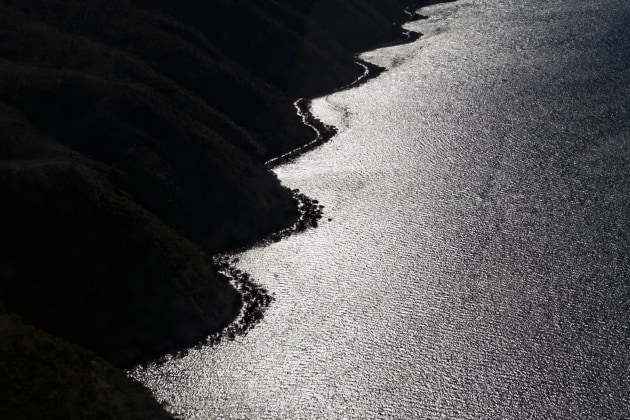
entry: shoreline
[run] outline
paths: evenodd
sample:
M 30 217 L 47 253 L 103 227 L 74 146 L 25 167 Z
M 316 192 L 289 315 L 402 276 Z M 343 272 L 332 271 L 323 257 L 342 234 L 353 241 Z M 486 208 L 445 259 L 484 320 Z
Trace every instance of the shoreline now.
M 401 39 L 381 43 L 372 48 L 360 52 L 356 52 L 354 58 L 356 64 L 364 68 L 364 73 L 355 80 L 345 85 L 314 96 L 299 98 L 293 103 L 304 124 L 312 129 L 316 135 L 314 139 L 279 156 L 267 160 L 264 165 L 270 170 L 278 166 L 292 161 L 301 155 L 325 143 L 336 135 L 338 131 L 336 127 L 324 123 L 312 114 L 310 107 L 311 101 L 317 98 L 328 96 L 342 91 L 358 87 L 377 77 L 387 70 L 386 68 L 362 59 L 358 57 L 364 52 L 413 43 L 422 37 L 423 33 L 406 30 L 401 27 L 405 24 L 429 18 L 417 12 L 422 8 L 436 4 L 453 2 L 457 0 L 428 0 L 414 7 L 407 7 L 404 11 L 409 17 L 392 23 L 401 28 Z
M 298 114 L 302 119 L 303 123 L 314 131 L 316 135 L 314 139 L 277 157 L 269 159 L 265 162 L 265 166 L 271 170 L 278 166 L 292 161 L 307 152 L 312 150 L 328 141 L 337 134 L 338 130 L 335 126 L 329 125 L 324 123 L 312 114 L 310 107 L 311 103 L 314 99 L 331 95 L 335 93 L 358 87 L 377 77 L 387 70 L 386 68 L 364 60 L 358 56 L 362 53 L 357 53 L 354 58 L 356 64 L 364 68 L 364 73 L 352 82 L 338 88 L 328 91 L 316 96 L 301 98 L 297 99 L 294 104 Z M 421 33 L 409 31 L 403 31 L 405 38 L 401 40 L 384 43 L 368 51 L 411 43 L 417 41 L 422 35 Z M 410 15 L 410 19 L 403 21 L 400 25 L 422 19 L 427 17 L 417 14 Z
M 318 200 L 310 198 L 296 189 L 290 190 L 296 203 L 299 214 L 297 221 L 291 226 L 269 235 L 265 238 L 245 246 L 219 253 L 211 256 L 212 264 L 219 272 L 227 277 L 242 297 L 242 308 L 237 318 L 224 329 L 210 335 L 195 345 L 171 354 L 167 354 L 149 363 L 157 363 L 175 357 L 184 357 L 190 349 L 196 349 L 206 346 L 214 346 L 225 340 L 233 341 L 237 336 L 244 336 L 264 318 L 264 313 L 275 299 L 273 295 L 246 272 L 236 267 L 239 260 L 235 255 L 244 251 L 276 242 L 293 235 L 318 226 L 318 222 L 323 216 L 324 206 L 319 204 Z M 266 161 L 265 166 L 270 170 L 280 165 L 288 163 L 332 139 L 338 132 L 336 127 L 324 123 L 312 114 L 310 106 L 312 100 L 346 90 L 358 87 L 377 77 L 388 69 L 359 58 L 361 51 L 355 54 L 355 63 L 364 68 L 364 73 L 350 83 L 315 96 L 297 99 L 294 103 L 297 112 L 304 124 L 315 132 L 315 138 L 305 144 L 279 156 Z M 400 33 L 405 38 L 380 44 L 367 51 L 412 43 L 421 38 L 422 33 L 404 30 Z M 417 12 L 420 8 L 445 1 L 428 1 L 425 5 L 405 9 L 410 18 L 393 23 L 401 27 L 407 23 L 427 18 Z
M 237 267 L 234 252 L 276 241 L 318 225 L 324 209 L 317 201 L 284 186 L 264 162 L 288 160 L 332 138 L 338 129 L 324 125 L 310 113 L 310 96 L 350 88 L 379 75 L 385 70 L 356 59 L 355 53 L 414 40 L 397 25 L 420 17 L 414 11 L 435 0 L 355 0 L 313 10 L 309 3 L 204 2 L 167 0 L 159 3 L 142 1 L 93 8 L 81 3 L 57 3 L 43 10 L 30 0 L 6 5 L 7 22 L 22 21 L 0 45 L 5 57 L 0 118 L 10 140 L 4 147 L 1 193 L 13 205 L 1 208 L 5 236 L 0 271 L 0 315 L 13 314 L 48 334 L 58 344 L 65 341 L 81 346 L 76 352 L 93 351 L 120 373 L 199 346 L 244 334 L 261 321 L 274 295 Z M 83 372 L 78 376 L 92 382 L 99 378 Z M 249 27 L 243 40 L 232 35 Z M 49 402 L 45 386 L 38 398 Z M 81 366 L 69 364 L 68 369 L 81 373 Z M 62 392 L 73 392 L 73 384 L 65 384 Z M 15 342 L 27 342 L 30 338 L 16 335 Z M 312 24 L 316 31 L 300 31 Z M 9 328 L 21 329 L 22 320 Z M 34 361 L 39 351 L 28 355 Z

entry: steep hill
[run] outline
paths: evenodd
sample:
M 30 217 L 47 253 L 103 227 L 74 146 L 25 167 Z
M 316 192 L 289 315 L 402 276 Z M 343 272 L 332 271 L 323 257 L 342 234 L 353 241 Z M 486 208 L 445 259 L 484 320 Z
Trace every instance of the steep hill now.
M 241 305 L 241 297 L 211 263 L 207 254 L 245 245 L 293 224 L 298 216 L 295 199 L 264 166 L 264 161 L 308 142 L 313 135 L 296 114 L 293 102 L 300 97 L 321 94 L 351 82 L 363 71 L 354 61 L 354 52 L 404 38 L 398 24 L 407 17 L 405 7 L 418 5 L 411 0 L 0 0 L 0 265 L 0 299 L 7 311 L 19 314 L 26 322 L 95 352 L 116 366 L 128 366 L 192 344 L 232 322 Z
M 24 419 L 80 419 L 84 420 L 93 419 L 129 420 L 144 419 L 168 419 L 172 418 L 152 397 L 149 391 L 140 384 L 128 379 L 122 371 L 115 369 L 95 354 L 22 323 L 17 316 L 3 314 L 0 309 L 0 385 L 1 393 L 0 418 L 17 420 Z

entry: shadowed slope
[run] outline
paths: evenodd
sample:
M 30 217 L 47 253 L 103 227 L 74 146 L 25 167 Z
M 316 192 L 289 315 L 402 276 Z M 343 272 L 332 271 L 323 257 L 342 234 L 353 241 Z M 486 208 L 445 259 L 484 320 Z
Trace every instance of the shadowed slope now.
M 210 263 L 207 254 L 246 245 L 293 224 L 299 215 L 293 197 L 264 166 L 264 161 L 310 141 L 313 135 L 297 115 L 293 102 L 299 97 L 322 93 L 353 81 L 363 70 L 354 62 L 353 53 L 377 44 L 401 39 L 401 30 L 392 23 L 404 18 L 403 7 L 416 3 L 403 0 L 282 0 L 265 2 L 221 0 L 0 0 L 0 271 L 0 302 L 31 324 L 90 349 L 118 366 L 125 366 L 191 345 L 232 322 L 242 303 L 239 295 Z M 8 336 L 19 346 L 31 339 L 21 333 Z M 77 363 L 77 372 L 86 372 L 76 358 L 66 362 Z M 35 353 L 37 369 L 45 369 Z

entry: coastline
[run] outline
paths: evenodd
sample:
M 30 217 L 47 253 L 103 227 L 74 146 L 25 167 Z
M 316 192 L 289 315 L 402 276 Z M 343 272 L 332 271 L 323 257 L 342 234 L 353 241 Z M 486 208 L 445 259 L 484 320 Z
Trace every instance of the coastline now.
M 243 271 L 236 266 L 239 260 L 234 255 L 249 249 L 277 242 L 292 235 L 318 226 L 318 221 L 322 218 L 324 206 L 318 204 L 317 200 L 311 199 L 296 189 L 291 193 L 297 203 L 299 215 L 298 220 L 291 226 L 271 234 L 267 237 L 250 245 L 241 247 L 211 256 L 211 263 L 218 272 L 229 279 L 230 283 L 241 296 L 241 308 L 237 316 L 226 327 L 207 336 L 193 345 L 189 345 L 177 351 L 163 355 L 154 360 L 148 361 L 135 366 L 132 370 L 140 366 L 159 362 L 172 357 L 183 357 L 189 349 L 216 345 L 225 340 L 233 341 L 237 336 L 243 336 L 263 319 L 265 311 L 275 299 L 264 286 L 260 285 L 249 273 Z
M 548 413 L 624 413 L 624 379 L 616 368 L 624 362 L 623 307 L 618 286 L 623 286 L 624 244 L 617 209 L 630 204 L 617 194 L 623 178 L 623 145 L 616 141 L 624 123 L 607 125 L 607 147 L 584 151 L 584 144 L 599 144 L 591 131 L 575 140 L 569 132 L 555 137 L 557 126 L 539 123 L 549 118 L 547 110 L 528 107 L 543 98 L 569 112 L 551 117 L 591 127 L 606 110 L 624 108 L 623 88 L 615 80 L 605 89 L 622 92 L 605 104 L 596 94 L 582 106 L 587 122 L 572 110 L 572 86 L 554 89 L 559 64 L 574 64 L 566 79 L 605 80 L 618 73 L 616 51 L 606 51 L 612 72 L 593 70 L 588 59 L 616 38 L 612 30 L 582 49 L 576 42 L 564 57 L 565 39 L 538 38 L 531 56 L 559 58 L 522 71 L 500 89 L 486 89 L 506 74 L 505 63 L 518 62 L 520 48 L 548 28 L 544 6 L 530 30 L 528 10 L 457 2 L 422 9 L 429 18 L 407 26 L 426 35 L 414 44 L 366 52 L 361 56 L 387 68 L 368 84 L 316 99 L 301 98 L 294 103 L 299 116 L 317 133 L 315 140 L 266 162 L 282 184 L 319 200 L 325 207 L 314 229 L 297 236 L 274 236 L 217 257 L 217 265 L 237 283 L 247 305 L 233 326 L 184 355 L 130 371 L 130 376 L 148 385 L 165 407 L 183 418 L 244 417 L 369 417 L 480 416 L 518 411 L 524 416 Z M 512 137 L 505 139 L 506 119 L 523 122 Z M 566 14 L 570 36 L 581 32 L 572 13 Z M 523 99 L 513 111 L 503 88 Z M 567 196 L 580 210 L 578 215 L 563 210 Z M 334 131 L 329 139 L 322 139 L 322 123 Z M 488 61 L 488 73 L 480 76 L 478 63 Z M 590 224 L 603 205 L 609 212 Z M 603 295 L 597 285 L 603 281 L 611 288 Z M 531 76 L 543 72 L 538 84 L 532 87 Z M 528 318 L 535 300 L 541 311 Z M 532 212 L 529 196 L 540 198 Z M 541 148 L 539 138 L 553 139 Z M 514 191 L 507 203 L 500 197 Z M 524 209 L 511 219 L 514 208 Z
M 277 157 L 269 159 L 265 163 L 266 167 L 270 170 L 277 166 L 290 162 L 294 159 L 328 141 L 337 134 L 337 128 L 333 126 L 324 123 L 312 114 L 310 107 L 311 101 L 314 99 L 357 87 L 377 77 L 387 70 L 386 68 L 364 60 L 359 57 L 360 53 L 355 54 L 355 63 L 364 68 L 364 73 L 351 83 L 316 96 L 297 99 L 294 104 L 298 114 L 302 119 L 303 123 L 315 132 L 315 138 L 303 145 L 289 151 Z M 384 43 L 379 45 L 374 48 L 367 51 L 415 42 L 423 35 L 420 33 L 409 31 L 404 31 L 405 38 L 401 40 Z M 402 25 L 426 17 L 416 14 L 400 24 Z
M 161 4 L 140 0 L 132 3 L 117 3 L 106 10 L 80 3 L 55 2 L 48 8 L 29 7 L 30 2 L 3 4 L 5 22 L 24 22 L 0 43 L 0 53 L 6 59 L 0 69 L 0 121 L 10 140 L 2 150 L 0 193 L 11 206 L 0 207 L 4 237 L 0 267 L 0 307 L 53 336 L 93 351 L 121 370 L 198 344 L 241 336 L 260 321 L 274 297 L 247 274 L 237 269 L 228 256 L 239 250 L 279 240 L 318 225 L 324 209 L 316 200 L 282 186 L 270 169 L 333 138 L 337 128 L 325 125 L 310 113 L 310 98 L 357 86 L 385 70 L 356 58 L 352 53 L 412 41 L 414 36 L 395 26 L 421 16 L 403 10 L 408 1 L 365 1 L 366 9 L 342 2 L 326 13 L 308 17 L 309 6 L 296 2 L 288 5 L 178 2 L 167 0 Z M 216 33 L 215 17 L 224 26 L 252 22 L 252 38 L 261 38 L 265 48 L 255 48 Z M 308 20 L 323 32 L 312 36 L 293 29 Z M 285 11 L 283 25 L 270 25 L 267 17 Z M 295 76 L 295 86 L 276 67 Z M 269 52 L 280 51 L 276 61 L 266 59 Z M 323 63 L 333 63 L 328 72 L 320 72 Z M 301 145 L 315 131 L 315 139 Z M 302 61 L 292 61 L 298 51 Z M 327 25 L 332 15 L 338 20 Z
M 242 308 L 237 318 L 224 329 L 214 333 L 191 348 L 216 345 L 225 340 L 233 340 L 238 336 L 243 336 L 263 319 L 265 310 L 271 305 L 275 298 L 265 287 L 261 285 L 248 273 L 237 268 L 238 259 L 235 255 L 246 250 L 276 242 L 293 235 L 318 226 L 318 222 L 323 216 L 324 206 L 320 205 L 318 200 L 310 198 L 294 188 L 291 192 L 296 203 L 299 214 L 297 221 L 291 226 L 269 235 L 265 238 L 245 246 L 216 254 L 212 258 L 213 264 L 219 272 L 229 278 L 231 283 L 242 296 Z M 315 138 L 308 142 L 277 157 L 266 160 L 265 165 L 269 170 L 289 162 L 327 142 L 339 132 L 336 127 L 324 123 L 311 112 L 310 103 L 314 99 L 357 87 L 377 77 L 388 69 L 359 58 L 361 52 L 356 52 L 355 57 L 356 64 L 364 68 L 363 74 L 350 83 L 315 96 L 297 99 L 294 103 L 297 112 L 305 125 L 313 130 Z M 366 51 L 406 44 L 414 42 L 421 37 L 421 33 L 403 30 L 403 39 L 382 43 Z M 410 18 L 394 24 L 401 26 L 407 23 L 427 18 L 416 12 L 422 7 L 451 0 L 425 2 L 420 6 L 404 10 Z M 166 355 L 152 363 L 159 362 L 165 358 L 184 356 L 188 350 L 184 349 L 174 354 Z
M 303 154 L 325 143 L 337 134 L 337 128 L 324 123 L 312 114 L 309 103 L 314 99 L 357 87 L 377 77 L 388 69 L 360 58 L 361 53 L 379 49 L 412 43 L 423 37 L 422 33 L 402 29 L 405 24 L 420 20 L 427 19 L 427 16 L 418 13 L 420 9 L 432 5 L 453 2 L 457 0 L 427 0 L 421 2 L 416 6 L 405 8 L 404 13 L 408 14 L 408 18 L 392 23 L 401 29 L 402 38 L 381 43 L 370 48 L 355 53 L 354 57 L 355 63 L 364 69 L 363 74 L 353 81 L 340 87 L 329 90 L 314 96 L 298 98 L 294 103 L 297 112 L 304 124 L 315 132 L 314 139 L 279 156 L 267 160 L 264 165 L 270 170 L 278 166 L 292 161 Z

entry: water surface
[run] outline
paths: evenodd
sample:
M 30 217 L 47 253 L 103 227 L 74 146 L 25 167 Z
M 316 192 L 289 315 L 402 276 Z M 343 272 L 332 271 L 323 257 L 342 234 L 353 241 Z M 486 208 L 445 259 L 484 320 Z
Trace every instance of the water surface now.
M 623 0 L 462 0 L 422 10 L 430 19 L 408 25 L 426 35 L 412 44 L 366 53 L 363 57 L 390 70 L 361 87 L 315 100 L 312 109 L 323 121 L 337 125 L 340 133 L 327 144 L 276 170 L 283 183 L 319 200 L 326 208 L 320 227 L 272 245 L 243 252 L 238 263 L 276 296 L 263 321 L 246 336 L 214 347 L 192 350 L 188 356 L 132 372 L 183 418 L 630 418 L 630 87 L 630 2 Z

